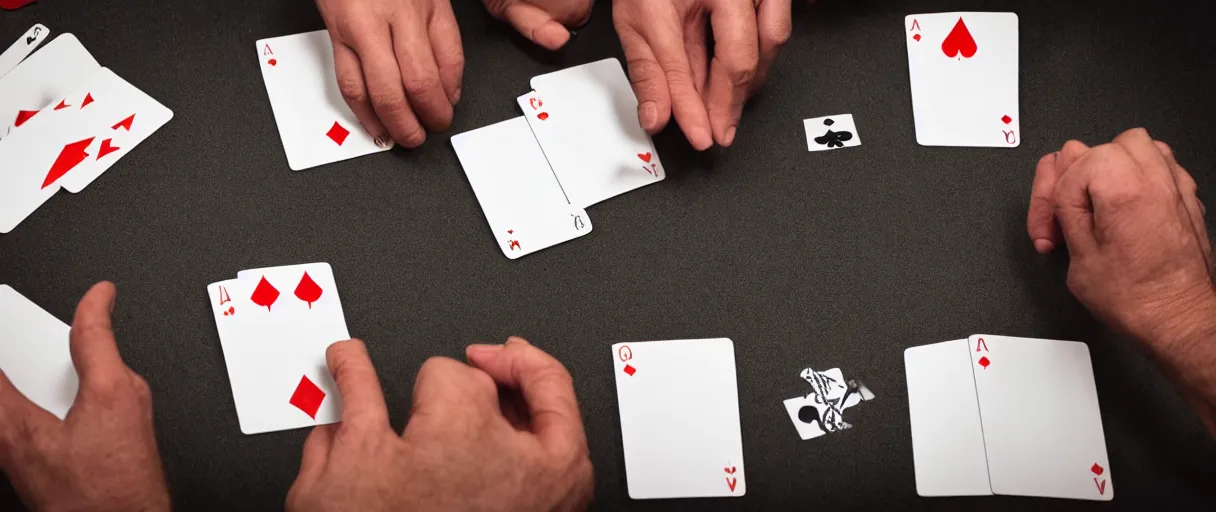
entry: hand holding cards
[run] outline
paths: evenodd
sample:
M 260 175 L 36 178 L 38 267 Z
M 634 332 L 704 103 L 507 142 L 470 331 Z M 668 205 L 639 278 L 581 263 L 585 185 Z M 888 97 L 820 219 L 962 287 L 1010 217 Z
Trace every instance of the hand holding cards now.
M 327 263 L 308 264 L 242 271 L 236 279 L 219 282 L 208 286 L 208 293 L 226 362 L 241 430 L 246 435 L 334 423 L 341 419 L 341 400 L 326 361 L 326 350 L 332 343 L 350 339 L 332 270 Z

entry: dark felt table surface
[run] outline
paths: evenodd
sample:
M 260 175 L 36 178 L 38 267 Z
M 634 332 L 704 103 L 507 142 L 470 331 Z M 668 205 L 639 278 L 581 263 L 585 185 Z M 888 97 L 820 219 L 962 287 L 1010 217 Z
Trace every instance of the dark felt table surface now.
M 532 48 L 472 0 L 455 0 L 468 63 L 454 127 L 415 151 L 396 150 L 297 173 L 288 169 L 259 70 L 254 40 L 324 28 L 309 0 L 232 1 L 134 0 L 107 2 L 43 0 L 18 12 L 0 12 L 0 33 L 6 45 L 35 22 L 76 34 L 98 60 L 175 111 L 174 119 L 80 195 L 60 193 L 0 242 L 0 278 L 66 322 L 83 292 L 95 281 L 114 280 L 120 293 L 114 322 L 123 356 L 153 387 L 158 440 L 176 504 L 181 509 L 279 509 L 298 467 L 305 430 L 255 436 L 241 435 L 205 286 L 248 268 L 326 260 L 334 267 L 351 333 L 366 340 L 381 375 L 394 427 L 405 425 L 413 380 L 422 361 L 433 355 L 461 357 L 466 343 L 523 335 L 564 361 L 574 375 L 597 476 L 596 509 L 806 509 L 1210 509 L 1216 445 L 1149 358 L 1096 323 L 1065 289 L 1066 257 L 1037 257 L 1023 229 L 1036 159 L 1073 137 L 1095 144 L 1140 124 L 1173 146 L 1205 196 L 1214 184 L 1213 115 L 1216 111 L 1211 3 L 1178 0 L 1141 2 L 827 0 L 795 11 L 794 33 L 761 95 L 749 105 L 734 148 L 696 154 L 673 127 L 655 138 L 668 172 L 666 181 L 591 207 L 592 235 L 512 262 L 499 252 L 448 140 L 451 135 L 517 116 L 516 97 L 529 89 L 530 76 L 621 54 L 606 0 L 565 51 L 552 55 Z M 1117 499 L 1111 504 L 1004 497 L 923 500 L 915 490 L 902 352 L 907 347 L 982 333 L 1086 340 L 1092 354 Z M 633 502 L 627 496 L 610 348 L 613 342 L 730 336 L 735 342 L 748 493 L 743 499 Z M 1016 149 L 928 148 L 915 143 L 902 24 L 909 12 L 1016 10 L 1020 17 L 1022 145 Z M 848 411 L 853 430 L 801 442 L 780 401 L 809 390 L 797 373 L 805 367 L 836 368 L 867 383 L 878 399 Z M 841 112 L 856 116 L 862 147 L 808 154 L 801 120 Z M 14 508 L 16 497 L 4 489 L 0 509 Z

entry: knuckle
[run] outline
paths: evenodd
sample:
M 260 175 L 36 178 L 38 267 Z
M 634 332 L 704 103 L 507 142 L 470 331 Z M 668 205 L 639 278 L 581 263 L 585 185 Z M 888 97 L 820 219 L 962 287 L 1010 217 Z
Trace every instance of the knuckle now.
M 725 66 L 732 85 L 736 87 L 741 87 L 750 84 L 755 78 L 759 61 L 757 55 L 748 55 L 729 60 Z
M 368 94 L 361 80 L 350 77 L 340 76 L 337 80 L 339 90 L 342 96 L 347 102 L 354 103 L 366 103 L 368 100 Z
M 407 100 L 397 90 L 397 93 L 375 92 L 369 93 L 370 100 L 376 110 L 384 115 L 392 117 L 400 115 L 409 110 Z
M 405 79 L 403 83 L 406 92 L 412 97 L 421 97 L 441 88 L 442 84 L 438 76 L 428 74 Z
M 788 42 L 792 35 L 792 27 L 790 23 L 782 23 L 774 27 L 764 30 L 760 34 L 760 41 L 763 47 L 771 48 L 775 50 L 779 50 Z
M 147 381 L 142 377 L 132 373 L 131 382 L 132 392 L 138 403 L 145 406 L 150 405 L 152 400 L 152 395 L 151 388 Z

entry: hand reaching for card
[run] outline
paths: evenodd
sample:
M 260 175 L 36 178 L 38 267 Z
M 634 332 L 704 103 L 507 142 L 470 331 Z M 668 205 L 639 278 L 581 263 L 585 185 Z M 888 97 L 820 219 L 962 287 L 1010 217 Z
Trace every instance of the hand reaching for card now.
M 170 510 L 170 502 L 153 429 L 151 395 L 147 383 L 123 363 L 109 321 L 116 294 L 113 284 L 103 282 L 93 287 L 80 302 L 71 328 L 70 343 L 71 357 L 79 377 L 79 390 L 64 422 L 29 401 L 0 373 L 0 464 L 25 503 L 36 510 Z
M 339 88 L 347 103 L 365 129 L 383 146 L 393 140 L 409 148 L 420 146 L 426 139 L 426 130 L 441 131 L 449 127 L 453 118 L 453 107 L 460 99 L 464 60 L 459 30 L 449 0 L 316 0 L 333 42 L 335 71 Z
M 533 42 L 549 50 L 558 50 L 570 40 L 569 28 L 574 28 L 584 24 L 590 19 L 593 0 L 482 0 L 490 14 L 513 25 L 519 33 Z
M 328 364 L 344 400 L 343 422 L 314 428 L 305 445 L 299 476 L 288 495 L 287 508 L 292 511 L 417 509 L 424 510 L 581 510 L 589 504 L 593 490 L 593 472 L 571 376 L 558 361 L 519 338 L 512 338 L 504 345 L 475 345 L 468 348 L 469 365 L 445 358 L 431 358 L 420 369 L 414 389 L 411 418 L 401 437 L 392 431 L 380 385 L 364 344 L 356 340 L 332 345 L 327 353 Z
M 1144 129 L 1133 129 L 1118 136 L 1112 143 L 1090 148 L 1077 141 L 1069 141 L 1060 151 L 1047 155 L 1038 163 L 1028 217 L 1028 231 L 1038 252 L 1046 253 L 1067 242 L 1071 261 L 1068 278 L 1069 288 L 1094 314 L 1114 328 L 1145 344 L 1162 362 L 1174 369 L 1184 390 L 1206 396 L 1208 412 L 1200 411 L 1216 436 L 1216 376 L 1210 370 L 1216 363 L 1216 293 L 1213 286 L 1212 252 L 1204 220 L 1205 208 L 1196 196 L 1196 184 L 1165 143 L 1154 141 Z
M 639 102 L 639 116 L 642 126 L 652 134 L 664 129 L 674 112 L 677 123 L 694 148 L 705 151 L 715 143 L 725 147 L 733 143 L 744 104 L 765 81 L 769 68 L 791 33 L 791 0 L 617 0 L 613 6 L 614 21 L 628 64 L 630 77 Z M 711 29 L 715 44 L 712 59 L 707 46 L 707 29 Z

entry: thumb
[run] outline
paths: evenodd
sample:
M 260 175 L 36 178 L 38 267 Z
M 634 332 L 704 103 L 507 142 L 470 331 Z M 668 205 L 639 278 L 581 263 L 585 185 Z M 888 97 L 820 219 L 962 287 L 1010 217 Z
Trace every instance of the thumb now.
M 571 376 L 565 367 L 556 359 L 520 338 L 511 337 L 504 346 L 473 345 L 467 349 L 466 354 L 471 365 L 485 372 L 500 386 L 519 390 L 525 402 L 532 421 L 532 430 L 547 446 L 557 449 L 586 449 L 585 435 Z
M 80 379 L 82 389 L 110 388 L 122 379 L 129 378 L 128 370 L 120 355 L 114 335 L 110 316 L 116 300 L 116 290 L 114 284 L 107 282 L 102 282 L 93 286 L 82 298 L 77 308 L 70 332 L 70 355 Z
M 10 381 L 4 372 L 0 369 L 0 468 L 11 475 L 14 469 L 11 465 L 15 450 L 33 445 L 34 441 L 30 436 L 45 435 L 61 425 L 56 417 L 32 402 Z
M 551 15 L 541 8 L 522 1 L 496 1 L 488 4 L 491 14 L 512 24 L 519 33 L 538 45 L 550 50 L 558 50 L 570 40 L 570 32 Z

